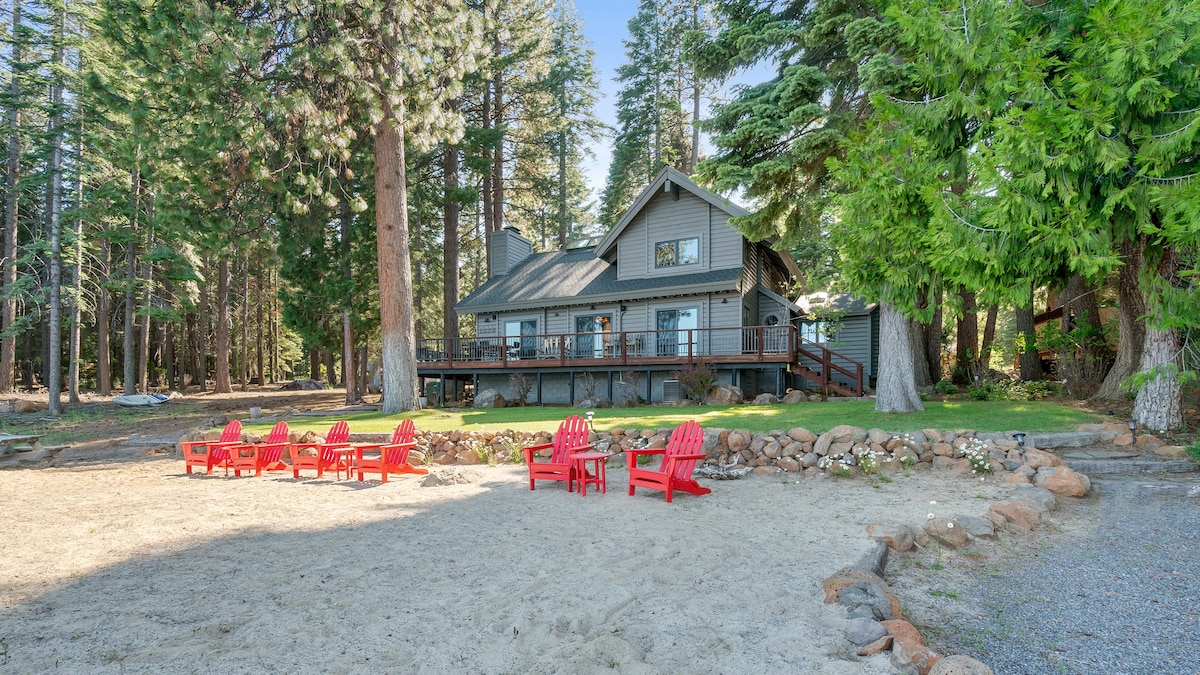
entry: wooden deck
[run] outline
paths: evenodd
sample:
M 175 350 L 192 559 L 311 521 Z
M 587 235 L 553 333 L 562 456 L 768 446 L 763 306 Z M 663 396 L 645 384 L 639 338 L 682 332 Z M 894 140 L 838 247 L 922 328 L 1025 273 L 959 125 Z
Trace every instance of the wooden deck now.
M 861 396 L 864 382 L 862 364 L 821 345 L 801 338 L 795 326 L 748 326 L 728 328 L 525 335 L 519 336 L 420 340 L 417 350 L 418 371 L 425 375 L 512 370 L 532 371 L 641 369 L 659 366 L 675 366 L 702 361 L 714 365 L 747 366 L 779 364 L 816 384 L 828 393 Z M 799 363 L 802 357 L 819 364 L 816 370 Z

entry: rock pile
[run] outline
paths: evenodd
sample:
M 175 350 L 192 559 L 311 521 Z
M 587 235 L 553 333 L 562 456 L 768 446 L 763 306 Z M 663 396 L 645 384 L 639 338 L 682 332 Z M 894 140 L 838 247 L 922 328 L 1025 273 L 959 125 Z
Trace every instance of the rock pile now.
M 882 577 L 887 551 L 907 552 L 919 547 L 937 545 L 950 548 L 959 548 L 976 539 L 994 539 L 1002 531 L 1026 532 L 1039 524 L 1044 516 L 1055 508 L 1057 500 L 1053 492 L 1043 487 L 1022 484 L 1013 491 L 1010 501 L 992 504 L 985 516 L 932 517 L 920 526 L 879 520 L 866 528 L 867 535 L 885 547 L 869 571 L 864 562 L 838 571 L 824 582 L 825 603 L 837 603 L 846 607 L 849 620 L 843 633 L 846 640 L 858 647 L 857 654 L 864 657 L 890 650 L 890 663 L 900 672 L 921 675 L 989 675 L 993 672 L 985 665 L 968 656 L 942 656 L 926 646 L 916 628 L 902 618 L 902 605 Z

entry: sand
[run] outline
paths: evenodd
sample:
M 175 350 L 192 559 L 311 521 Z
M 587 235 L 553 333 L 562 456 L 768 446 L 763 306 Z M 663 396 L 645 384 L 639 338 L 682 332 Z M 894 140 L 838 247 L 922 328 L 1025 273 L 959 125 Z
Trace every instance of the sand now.
M 477 483 L 422 488 L 421 477 L 394 477 L 389 483 L 301 479 L 281 474 L 241 479 L 185 474 L 182 459 L 172 457 L 65 467 L 0 470 L 0 512 L 4 521 L 0 558 L 0 672 L 548 673 L 891 673 L 886 654 L 860 659 L 843 637 L 845 609 L 822 604 L 821 581 L 870 550 L 864 526 L 881 518 L 918 525 L 930 513 L 979 515 L 1011 489 L 997 482 L 919 473 L 873 487 L 863 479 L 747 477 L 736 481 L 704 481 L 714 492 L 704 497 L 681 495 L 667 505 L 658 491 L 626 496 L 626 471 L 610 468 L 608 494 L 570 495 L 562 483 L 542 483 L 531 493 L 522 467 L 469 467 Z

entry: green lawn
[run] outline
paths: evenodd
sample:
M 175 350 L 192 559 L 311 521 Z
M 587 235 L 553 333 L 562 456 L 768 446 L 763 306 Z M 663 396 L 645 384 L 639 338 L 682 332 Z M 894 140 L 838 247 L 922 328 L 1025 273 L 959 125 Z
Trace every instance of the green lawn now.
M 801 427 L 820 433 L 838 425 L 846 424 L 867 428 L 877 427 L 889 432 L 902 432 L 926 428 L 989 431 L 1019 430 L 1041 432 L 1072 430 L 1079 424 L 1102 421 L 1103 417 L 1079 411 L 1051 402 L 968 401 L 954 402 L 927 402 L 925 412 L 903 415 L 876 413 L 872 401 L 797 404 L 724 406 L 652 407 L 596 410 L 594 424 L 599 431 L 616 427 L 671 428 L 688 419 L 695 419 L 708 428 L 747 429 L 760 432 Z M 401 418 L 412 417 L 418 429 L 435 431 L 464 430 L 554 430 L 565 416 L 578 411 L 562 407 L 525 407 L 482 410 L 451 410 L 431 409 L 400 415 L 384 415 L 380 413 L 355 413 L 344 415 L 353 432 L 391 432 Z M 287 420 L 292 429 L 320 431 L 328 429 L 333 419 L 304 417 Z M 261 434 L 269 430 L 271 423 L 246 424 L 247 431 Z

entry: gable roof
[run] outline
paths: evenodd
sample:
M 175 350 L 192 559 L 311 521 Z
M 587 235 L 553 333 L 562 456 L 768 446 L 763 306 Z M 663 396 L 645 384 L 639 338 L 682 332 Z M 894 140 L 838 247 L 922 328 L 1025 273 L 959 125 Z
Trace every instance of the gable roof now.
M 698 197 L 732 217 L 752 215 L 746 209 L 701 188 L 676 169 L 666 165 L 655 179 L 635 200 L 612 229 L 600 242 L 596 247 L 597 257 L 605 257 L 611 252 L 621 234 L 652 198 L 669 187 L 668 182 Z
M 627 301 L 651 298 L 737 290 L 742 269 L 725 269 L 677 276 L 621 280 L 617 278 L 616 266 L 598 257 L 594 249 L 571 249 L 573 250 L 535 253 L 504 275 L 490 279 L 455 305 L 460 313 L 479 313 L 535 309 L 557 306 Z

